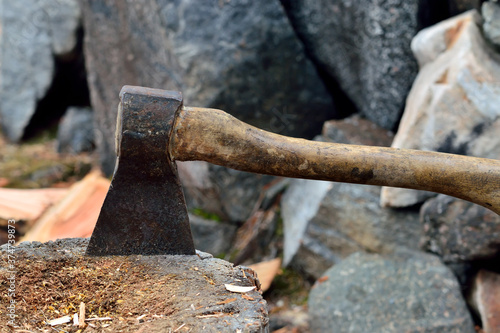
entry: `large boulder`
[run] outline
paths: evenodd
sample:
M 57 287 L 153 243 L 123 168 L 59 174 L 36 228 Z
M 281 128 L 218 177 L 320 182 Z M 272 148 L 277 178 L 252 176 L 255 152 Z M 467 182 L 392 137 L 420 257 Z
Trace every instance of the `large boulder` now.
M 494 258 L 500 254 L 500 216 L 484 207 L 462 200 L 444 195 L 440 195 L 425 202 L 421 209 L 421 221 L 424 229 L 422 243 L 423 248 L 440 256 L 446 262 L 464 262 Z
M 485 41 L 478 25 L 482 20 L 477 12 L 473 10 L 421 31 L 413 40 L 412 47 L 421 68 L 410 93 L 402 120 L 392 146 L 398 148 L 428 150 L 496 159 L 500 158 L 500 137 L 498 133 L 500 126 L 500 87 L 498 83 L 500 76 L 500 55 L 495 53 Z M 385 206 L 402 207 L 414 205 L 435 194 L 405 189 L 383 188 L 381 200 Z
M 42 0 L 38 1 L 24 0 L 2 1 L 2 10 L 0 10 L 0 47 L 2 54 L 0 73 L 2 83 L 0 87 L 0 120 L 3 132 L 10 141 L 17 142 L 23 137 L 24 132 L 36 110 L 38 102 L 44 98 L 53 81 L 55 73 L 54 56 L 63 57 L 70 53 L 75 48 L 77 41 L 77 30 L 80 24 L 80 10 L 77 0 Z
M 103 170 L 110 174 L 114 166 L 114 132 L 119 91 L 123 85 L 128 84 L 183 91 L 186 105 L 221 108 L 256 126 L 289 135 L 311 137 L 320 131 L 322 123 L 334 114 L 332 101 L 312 62 L 308 60 L 302 45 L 296 36 L 278 0 L 272 1 L 249 1 L 239 0 L 214 2 L 189 0 L 171 1 L 154 1 L 140 0 L 129 3 L 118 0 L 80 1 L 83 8 L 85 32 L 85 52 L 92 104 L 96 114 L 96 124 L 102 138 L 97 144 L 101 155 Z
M 328 270 L 311 291 L 309 298 L 309 309 L 311 332 L 330 332 L 343 333 L 376 332 L 394 333 L 398 332 L 445 333 L 471 333 L 475 332 L 472 320 L 461 294 L 459 284 L 451 271 L 434 256 L 417 252 L 401 251 L 389 256 L 385 256 L 374 254 L 356 253 Z
M 282 215 L 284 227 L 284 265 L 291 265 L 303 271 L 308 275 L 317 278 L 327 269 L 349 255 L 357 251 L 380 252 L 390 252 L 399 247 L 418 249 L 421 232 L 417 211 L 399 211 L 381 208 L 379 204 L 380 187 L 309 180 L 296 179 L 291 181 L 282 199 Z M 386 146 L 390 144 L 392 138 L 387 131 L 366 120 L 356 116 L 342 121 L 330 121 L 325 123 L 322 140 L 343 143 Z
M 284 5 L 295 28 L 311 55 L 328 76 L 334 78 L 364 116 L 386 129 L 393 129 L 399 121 L 408 92 L 417 73 L 417 64 L 411 52 L 410 43 L 418 28 L 417 20 L 419 5 L 419 0 L 403 1 L 399 0 L 383 1 L 368 0 L 360 1 L 344 0 L 340 1 L 318 0 L 313 1 L 299 0 L 281 0 Z

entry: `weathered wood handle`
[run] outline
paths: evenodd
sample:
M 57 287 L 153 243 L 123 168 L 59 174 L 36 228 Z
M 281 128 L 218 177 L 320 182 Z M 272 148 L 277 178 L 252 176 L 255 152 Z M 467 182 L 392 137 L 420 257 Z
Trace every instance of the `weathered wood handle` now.
M 178 112 L 171 137 L 169 151 L 173 159 L 181 161 L 201 160 L 243 171 L 289 177 L 406 188 L 431 191 L 449 195 L 470 201 L 488 208 L 500 215 L 500 161 L 496 160 L 441 153 L 414 150 L 318 142 L 284 136 L 264 131 L 244 123 L 221 110 L 185 107 Z

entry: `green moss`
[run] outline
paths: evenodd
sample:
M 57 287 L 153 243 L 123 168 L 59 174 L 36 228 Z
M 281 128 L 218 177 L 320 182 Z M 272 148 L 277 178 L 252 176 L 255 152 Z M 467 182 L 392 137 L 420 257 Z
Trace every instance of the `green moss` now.
M 31 145 L 36 144 L 42 144 L 51 141 L 55 140 L 57 137 L 58 126 L 59 125 L 55 124 L 42 131 L 37 135 L 33 137 L 27 139 L 23 144 Z
M 35 188 L 50 187 L 53 183 L 79 180 L 89 172 L 94 162 L 91 155 L 85 154 L 74 156 L 60 156 L 55 150 L 55 142 L 53 139 L 53 133 L 45 130 L 42 134 L 20 145 L 6 143 L 0 138 L 0 175 L 9 181 L 6 187 L 17 188 Z
M 214 221 L 218 222 L 222 222 L 222 221 L 221 217 L 216 214 L 208 212 L 200 208 L 195 208 L 191 210 L 191 213 L 197 216 L 201 217 L 205 219 Z
M 225 259 L 226 260 L 234 263 L 240 252 L 240 250 L 236 249 L 232 249 L 231 251 Z
M 295 270 L 288 268 L 282 268 L 281 273 L 274 278 L 272 286 L 268 293 L 267 297 L 274 299 L 285 299 L 292 304 L 301 305 L 307 304 L 309 291 L 312 285 L 301 275 Z
M 276 225 L 275 234 L 276 237 L 282 239 L 284 236 L 284 230 L 283 219 L 282 219 L 280 211 L 278 211 L 277 214 L 278 217 Z
M 224 260 L 227 254 L 225 252 L 221 252 L 223 253 L 220 253 L 216 255 L 214 255 L 215 258 L 222 259 Z

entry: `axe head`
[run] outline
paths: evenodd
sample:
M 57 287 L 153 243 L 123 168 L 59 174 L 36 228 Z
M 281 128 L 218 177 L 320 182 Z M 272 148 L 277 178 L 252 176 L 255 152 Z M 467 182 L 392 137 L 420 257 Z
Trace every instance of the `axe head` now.
M 140 87 L 124 86 L 120 93 L 120 104 L 118 110 L 116 137 L 117 160 L 112 181 L 85 254 L 95 256 L 140 254 L 144 255 L 177 254 L 190 255 L 195 253 L 184 196 L 179 180 L 176 166 L 168 154 L 169 141 L 176 114 L 182 106 L 182 93 Z

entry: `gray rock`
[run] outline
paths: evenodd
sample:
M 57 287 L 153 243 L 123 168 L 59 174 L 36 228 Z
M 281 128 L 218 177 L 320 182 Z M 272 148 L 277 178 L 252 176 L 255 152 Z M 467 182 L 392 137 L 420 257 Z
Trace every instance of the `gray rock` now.
M 389 256 L 359 253 L 354 254 L 326 272 L 324 278 L 317 282 L 309 297 L 309 309 L 311 332 L 334 332 L 338 333 L 381 332 L 388 333 L 395 332 L 458 333 L 475 332 L 472 320 L 461 294 L 459 285 L 452 272 L 434 256 L 417 252 L 401 251 Z
M 226 223 L 205 219 L 190 213 L 189 218 L 191 230 L 193 236 L 195 247 L 200 250 L 218 256 L 227 253 L 232 244 L 232 241 L 236 233 L 237 226 Z
M 17 1 L 3 1 L 0 13 L 1 34 L 0 41 L 0 48 L 2 52 L 2 64 L 0 71 L 2 83 L 0 89 L 0 117 L 3 132 L 10 141 L 17 142 L 22 138 L 24 131 L 35 111 L 38 102 L 44 97 L 52 82 L 54 75 L 54 56 L 62 56 L 72 51 L 76 44 L 76 33 L 80 20 L 80 10 L 77 0 L 42 0 L 33 2 L 29 0 L 19 0 Z
M 500 50 L 500 5 L 498 2 L 488 1 L 483 3 L 481 8 L 484 21 L 483 24 L 483 31 L 485 36 L 487 40 L 499 50 Z
M 400 118 L 406 98 L 417 72 L 417 66 L 410 49 L 410 41 L 417 32 L 417 16 L 419 0 L 407 1 L 396 0 L 386 1 L 376 1 L 372 0 L 358 1 L 344 0 L 340 1 L 318 0 L 314 1 L 298 0 L 282 0 L 294 26 L 311 55 L 327 75 L 337 80 L 342 88 L 364 116 L 386 129 L 394 129 Z
M 429 28 L 422 30 L 413 40 L 412 47 L 421 68 L 407 100 L 406 108 L 392 146 L 398 148 L 428 150 L 496 159 L 500 158 L 500 137 L 498 133 L 500 126 L 500 87 L 497 82 L 500 75 L 500 55 L 495 53 L 485 42 L 478 25 L 482 21 L 477 11 L 470 11 Z M 405 189 L 383 188 L 381 200 L 384 206 L 403 207 L 417 204 L 436 194 Z
M 282 215 L 284 227 L 284 265 L 291 265 L 313 277 L 317 278 L 327 269 L 352 253 L 358 251 L 381 252 L 389 252 L 399 247 L 418 249 L 421 232 L 417 211 L 398 211 L 381 208 L 379 204 L 380 187 L 307 180 L 293 179 L 282 198 Z M 388 132 L 359 117 L 353 117 L 343 121 L 331 121 L 324 124 L 323 140 L 334 140 L 340 143 L 346 143 L 372 145 L 390 145 L 391 137 Z
M 94 146 L 94 125 L 93 120 L 94 116 L 93 111 L 89 108 L 69 107 L 59 125 L 57 136 L 57 151 L 60 153 L 67 153 L 76 154 L 87 151 L 91 151 Z
M 183 91 L 186 105 L 221 108 L 258 127 L 289 135 L 313 137 L 320 130 L 322 123 L 333 115 L 333 104 L 330 96 L 290 25 L 279 1 L 252 1 L 240 0 L 213 2 L 188 0 L 170 1 L 135 1 L 133 5 L 124 5 L 120 0 L 100 0 L 91 2 L 81 1 L 84 13 L 86 62 L 93 107 L 96 113 L 96 123 L 103 140 L 98 143 L 104 171 L 111 174 L 114 166 L 114 132 L 119 89 L 125 84 L 139 85 Z
M 485 208 L 469 202 L 443 195 L 439 195 L 435 198 L 429 200 L 421 207 L 421 220 L 424 230 L 422 242 L 423 248 L 439 255 L 447 262 L 458 262 L 479 260 L 492 258 L 500 254 L 500 216 Z
M 322 133 L 325 140 L 337 143 L 341 143 L 376 146 L 390 146 L 393 139 L 393 135 L 391 131 L 385 130 L 374 123 L 358 115 L 354 115 L 339 121 L 335 120 L 331 120 L 324 123 Z
M 349 184 L 339 184 L 304 180 L 292 181 L 282 200 L 282 214 L 284 226 L 284 265 L 290 264 L 311 276 L 317 278 L 327 269 L 352 253 L 360 251 L 389 253 L 400 247 L 418 249 L 421 236 L 421 228 L 418 217 L 418 213 L 411 211 L 397 211 L 381 208 L 379 204 L 380 187 Z

